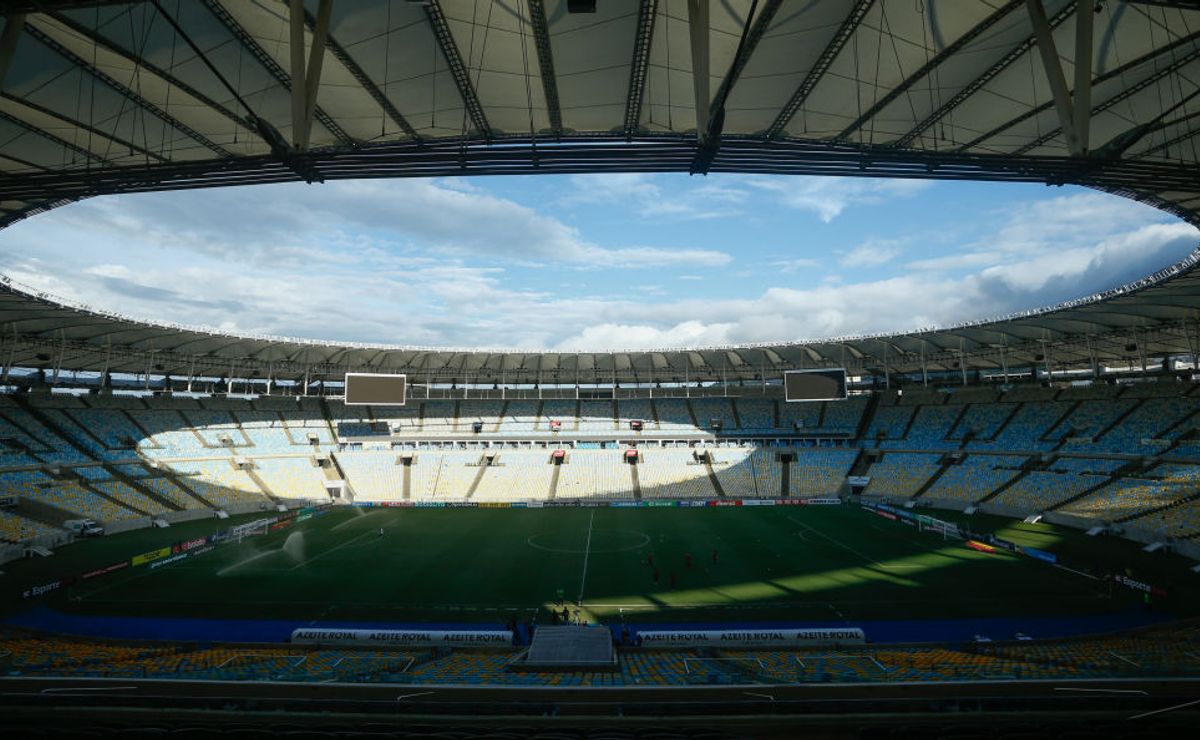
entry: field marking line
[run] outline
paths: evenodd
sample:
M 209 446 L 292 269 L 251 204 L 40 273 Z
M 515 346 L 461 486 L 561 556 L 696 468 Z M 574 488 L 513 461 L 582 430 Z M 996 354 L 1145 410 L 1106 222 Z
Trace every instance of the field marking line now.
M 586 582 L 587 570 L 590 553 L 590 544 L 592 535 L 594 520 L 595 509 L 592 509 L 589 518 L 589 524 L 586 544 L 585 545 L 584 558 L 581 576 L 581 582 L 577 604 L 581 604 L 583 599 L 584 589 Z
M 330 528 L 330 531 L 335 531 L 352 524 L 359 522 L 364 519 L 383 512 L 381 508 L 380 510 L 374 511 L 358 516 L 353 517 L 344 522 L 337 524 Z
M 1128 718 L 1130 720 L 1136 720 L 1155 715 L 1184 708 L 1198 704 L 1200 704 L 1200 699 L 1191 701 L 1152 711 L 1139 714 Z
M 792 516 L 788 516 L 789 520 L 806 530 L 824 539 L 834 545 L 860 557 L 872 564 L 882 568 L 895 569 L 920 569 L 925 567 L 917 564 L 909 565 L 891 565 L 882 563 L 847 545 L 835 539 L 804 523 Z
M 350 545 L 373 534 L 373 531 L 368 531 L 343 543 L 301 562 L 289 569 L 293 571 L 311 563 L 325 556 Z

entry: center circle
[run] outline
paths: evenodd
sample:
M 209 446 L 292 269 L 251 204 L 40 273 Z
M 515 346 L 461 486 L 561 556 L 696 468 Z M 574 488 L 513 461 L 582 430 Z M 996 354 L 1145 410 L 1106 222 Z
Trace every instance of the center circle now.
M 562 533 L 539 533 L 528 537 L 526 543 L 533 548 L 549 552 L 565 554 L 583 554 L 587 552 L 594 554 L 626 552 L 638 549 L 650 543 L 651 539 L 649 535 L 636 530 L 619 529 L 596 529 L 591 532 L 590 547 L 579 544 L 577 538 L 573 537 L 574 542 L 566 543 Z

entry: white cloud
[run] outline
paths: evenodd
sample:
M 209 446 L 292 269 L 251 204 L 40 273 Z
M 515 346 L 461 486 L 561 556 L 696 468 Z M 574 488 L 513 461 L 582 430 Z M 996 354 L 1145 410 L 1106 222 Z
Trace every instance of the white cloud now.
M 670 191 L 659 184 L 658 176 L 638 173 L 607 173 L 601 174 L 571 176 L 572 190 L 558 201 L 566 205 L 589 204 L 622 205 L 643 218 L 654 218 L 678 221 L 709 220 L 734 216 L 741 213 L 741 205 L 752 195 L 746 189 L 738 186 L 739 178 L 727 178 L 717 181 L 702 177 L 672 180 Z
M 752 178 L 747 182 L 752 186 L 777 195 L 780 202 L 787 207 L 813 212 L 824 222 L 829 223 L 853 206 L 878 204 L 897 199 L 911 197 L 931 186 L 932 182 L 923 180 L 899 180 L 866 178 L 799 176 L 792 178 Z
M 231 331 L 398 344 L 594 351 L 787 340 L 943 325 L 1043 305 L 1101 290 L 1142 276 L 1184 256 L 1196 243 L 1196 229 L 1106 195 L 1073 195 L 986 214 L 960 254 L 902 263 L 920 240 L 879 238 L 822 261 L 803 256 L 750 263 L 762 271 L 739 298 L 733 270 L 709 273 L 681 266 L 679 254 L 691 265 L 719 267 L 730 263 L 726 253 L 636 246 L 601 247 L 585 242 L 571 225 L 485 192 L 426 183 L 398 188 L 295 189 L 295 199 L 242 202 L 243 189 L 204 198 L 189 208 L 171 199 L 138 201 L 142 196 L 81 203 L 14 225 L 0 234 L 0 270 L 19 281 L 79 301 L 150 319 L 207 325 Z M 826 275 L 821 268 L 840 259 L 854 268 L 887 259 L 904 267 L 900 274 L 865 281 L 852 270 Z M 595 264 L 623 272 L 580 271 Z M 545 262 L 541 272 L 524 265 Z
M 249 199 L 244 188 L 192 192 L 187 199 L 173 193 L 110 197 L 82 203 L 55 215 L 82 230 L 103 229 L 114 236 L 135 234 L 164 246 L 190 250 L 215 257 L 277 267 L 321 264 L 333 260 L 330 246 L 388 257 L 393 255 L 383 245 L 450 256 L 590 266 L 600 262 L 613 266 L 692 264 L 717 266 L 729 263 L 730 255 L 711 249 L 633 245 L 606 247 L 588 241 L 573 227 L 521 204 L 451 181 L 448 188 L 441 181 L 399 180 L 391 181 L 340 181 L 317 186 L 266 186 Z
M 901 240 L 870 240 L 853 248 L 842 255 L 840 262 L 842 266 L 852 268 L 868 268 L 880 266 L 891 261 L 901 253 Z

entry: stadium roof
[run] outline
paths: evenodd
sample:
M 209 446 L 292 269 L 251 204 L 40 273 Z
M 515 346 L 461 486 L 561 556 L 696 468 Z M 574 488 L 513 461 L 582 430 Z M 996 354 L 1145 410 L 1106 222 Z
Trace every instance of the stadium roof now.
M 1200 175 L 1195 128 L 1200 112 L 1200 0 L 956 0 L 852 0 L 817 2 L 794 0 L 597 0 L 591 13 L 585 0 L 291 0 L 10 0 L 0 12 L 0 226 L 72 200 L 113 193 L 339 178 L 594 172 L 737 172 L 1076 183 L 1138 199 L 1200 224 Z M 9 287 L 0 293 L 7 364 L 139 372 L 335 375 L 348 367 L 376 367 L 461 378 L 624 379 L 750 377 L 773 369 L 833 364 L 879 369 L 949 368 L 1108 360 L 1191 349 L 1200 278 L 1180 270 L 1171 281 L 997 322 L 906 335 L 749 347 L 631 353 L 538 353 L 405 349 L 246 337 L 154 325 L 72 308 Z
M 277 337 L 232 335 L 201 328 L 149 323 L 70 304 L 43 293 L 35 293 L 0 277 L 0 352 L 10 366 L 190 376 L 211 375 L 239 378 L 339 379 L 346 370 L 407 373 L 417 382 L 587 383 L 701 381 L 737 381 L 777 377 L 782 370 L 836 367 L 872 374 L 927 371 L 1087 368 L 1098 364 L 1135 365 L 1160 356 L 1200 353 L 1200 270 L 1191 269 L 1200 262 L 1199 249 L 1183 261 L 1136 283 L 1053 307 L 958 326 L 905 333 L 755 345 L 612 352 L 527 352 L 511 350 L 427 348 L 339 343 Z
M 587 0 L 291 0 L 9 0 L 0 49 L 0 225 L 64 201 L 105 193 L 333 178 L 617 171 L 763 172 L 985 179 L 1084 184 L 1147 200 L 1197 223 L 1200 201 L 1195 133 L 1200 77 L 1200 3 L 1195 0 L 954 0 L 721 0 L 594 0 L 595 13 L 570 11 Z

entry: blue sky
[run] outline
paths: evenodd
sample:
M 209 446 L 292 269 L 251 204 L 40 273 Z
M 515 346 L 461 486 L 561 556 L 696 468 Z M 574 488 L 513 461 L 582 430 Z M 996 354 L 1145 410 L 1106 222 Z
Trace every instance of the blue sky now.
M 1141 277 L 1186 256 L 1199 242 L 1196 229 L 1146 206 L 1081 188 L 892 180 L 716 175 L 594 175 L 590 176 L 368 181 L 267 186 L 97 198 L 52 211 L 0 231 L 0 271 L 19 282 L 84 304 L 142 318 L 250 333 L 405 345 L 598 351 L 794 340 L 945 325 L 1041 306 L 1088 294 Z

